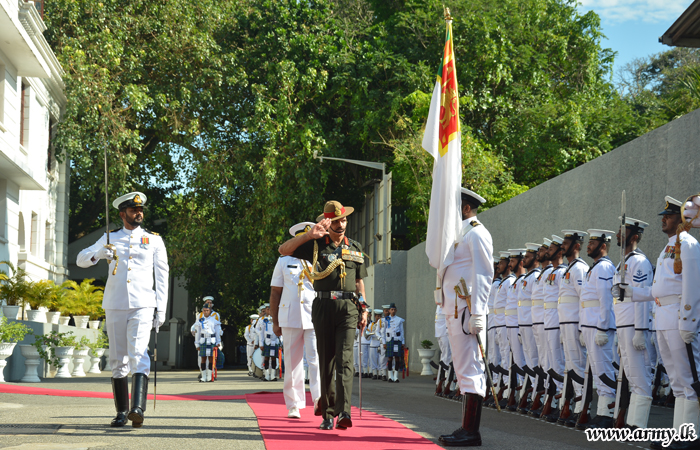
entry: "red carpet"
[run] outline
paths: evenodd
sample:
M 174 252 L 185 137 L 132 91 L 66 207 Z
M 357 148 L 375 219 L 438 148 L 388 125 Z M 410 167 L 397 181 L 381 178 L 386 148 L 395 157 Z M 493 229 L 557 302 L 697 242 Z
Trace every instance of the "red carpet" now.
M 58 396 L 69 397 L 99 398 L 112 399 L 113 397 L 112 392 L 101 392 L 68 390 L 44 388 L 6 384 L 0 382 L 0 393 L 17 394 Z M 246 395 L 174 395 L 158 394 L 157 399 L 165 401 L 169 400 L 192 401 L 236 400 L 242 400 L 246 399 Z M 148 398 L 153 400 L 153 395 L 149 393 Z
M 301 419 L 287 419 L 287 412 L 282 392 L 277 393 L 253 394 L 246 395 L 246 400 L 257 416 L 259 427 L 267 450 L 306 450 L 319 447 L 319 443 L 334 450 L 372 450 L 401 449 L 405 450 L 422 449 L 429 450 L 442 448 L 399 423 L 380 415 L 363 410 L 362 419 L 359 419 L 359 409 L 352 407 L 353 427 L 346 430 L 321 431 L 318 427 L 323 419 L 313 415 L 313 402 L 307 392 L 307 408 L 301 410 Z

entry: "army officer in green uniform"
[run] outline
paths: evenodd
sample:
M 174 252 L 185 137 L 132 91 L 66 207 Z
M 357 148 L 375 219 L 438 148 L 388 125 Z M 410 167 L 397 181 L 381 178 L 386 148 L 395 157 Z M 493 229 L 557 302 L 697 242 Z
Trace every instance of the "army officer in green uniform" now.
M 361 245 L 345 236 L 348 215 L 355 210 L 351 207 L 345 207 L 337 201 L 330 201 L 325 204 L 323 214 L 317 218 L 317 224 L 307 232 L 285 242 L 279 249 L 280 254 L 306 260 L 313 264 L 303 273 L 312 280 L 316 296 L 312 309 L 312 320 L 317 338 L 321 387 L 321 396 L 315 408 L 315 414 L 324 416 L 320 429 L 331 430 L 334 426 L 334 417 L 338 417 L 336 428 L 345 429 L 352 426 L 350 411 L 353 376 L 353 343 L 356 328 L 362 328 L 367 324 L 368 309 L 364 299 L 365 295 L 363 279 L 367 276 Z M 338 373 L 334 382 L 334 372 Z

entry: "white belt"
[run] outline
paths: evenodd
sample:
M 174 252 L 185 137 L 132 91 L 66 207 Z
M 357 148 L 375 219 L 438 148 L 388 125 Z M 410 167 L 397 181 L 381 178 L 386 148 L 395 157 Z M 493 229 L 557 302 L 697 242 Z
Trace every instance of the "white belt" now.
M 672 295 L 668 296 L 660 297 L 656 298 L 656 302 L 658 306 L 665 306 L 669 305 L 678 304 L 681 302 L 681 296 L 679 295 Z
M 544 305 L 544 309 L 546 310 L 557 309 L 557 303 L 553 302 L 545 302 Z
M 540 306 L 544 305 L 544 300 L 532 300 L 532 306 Z
M 533 305 L 533 301 L 529 300 L 518 301 L 518 306 L 531 306 Z
M 581 304 L 582 308 L 595 307 L 601 306 L 600 305 L 600 301 L 598 300 L 592 300 L 588 301 L 585 301 L 581 302 Z
M 494 310 L 495 314 L 503 314 L 505 312 L 505 308 L 495 308 Z
M 573 303 L 577 303 L 579 302 L 579 298 L 574 296 L 560 296 L 558 300 L 558 304 Z
M 512 316 L 517 315 L 517 309 L 508 309 L 506 310 L 505 311 L 505 315 L 508 316 Z

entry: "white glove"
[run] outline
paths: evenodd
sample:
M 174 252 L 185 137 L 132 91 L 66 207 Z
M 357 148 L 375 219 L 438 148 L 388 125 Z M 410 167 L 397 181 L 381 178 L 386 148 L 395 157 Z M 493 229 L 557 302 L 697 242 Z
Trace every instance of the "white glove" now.
M 93 257 L 96 260 L 105 259 L 111 262 L 114 258 L 115 254 L 115 249 L 110 248 L 106 247 L 102 247 L 97 251 Z
M 630 296 L 632 292 L 628 290 L 629 284 L 625 283 L 618 283 L 613 285 L 611 289 L 612 296 L 615 298 L 621 298 L 623 291 L 624 293 L 625 300 L 631 300 Z
M 598 330 L 595 337 L 595 341 L 596 345 L 601 346 L 603 346 L 607 344 L 609 340 L 609 337 L 607 333 L 603 331 Z
M 160 326 L 164 324 L 166 318 L 165 317 L 165 311 L 157 311 L 156 315 L 155 315 L 153 323 L 153 327 L 155 328 L 156 333 L 158 333 L 159 329 Z
M 690 331 L 680 330 L 680 334 L 683 341 L 687 344 L 689 344 L 693 342 L 697 337 L 697 332 Z
M 471 315 L 469 320 L 468 329 L 470 333 L 475 335 L 478 334 L 485 329 L 485 315 Z
M 582 332 L 580 330 L 579 333 L 579 341 L 582 347 L 586 348 L 586 343 Z
M 633 338 L 633 345 L 635 349 L 641 351 L 646 349 L 646 343 L 644 333 L 642 330 L 635 330 L 635 332 Z

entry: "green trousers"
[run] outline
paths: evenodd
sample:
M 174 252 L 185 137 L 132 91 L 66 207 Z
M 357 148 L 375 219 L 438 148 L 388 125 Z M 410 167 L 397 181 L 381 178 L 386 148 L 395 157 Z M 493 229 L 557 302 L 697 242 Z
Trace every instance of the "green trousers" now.
M 350 299 L 335 300 L 315 298 L 312 309 L 312 322 L 316 333 L 321 389 L 321 396 L 319 400 L 319 407 L 323 414 L 324 419 L 330 419 L 338 416 L 342 411 L 350 414 L 353 378 L 353 343 L 359 315 L 357 308 Z

